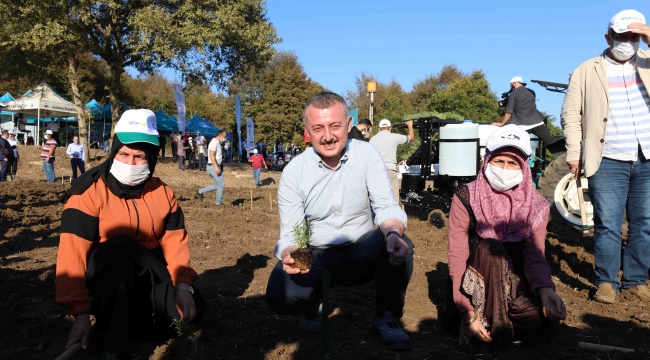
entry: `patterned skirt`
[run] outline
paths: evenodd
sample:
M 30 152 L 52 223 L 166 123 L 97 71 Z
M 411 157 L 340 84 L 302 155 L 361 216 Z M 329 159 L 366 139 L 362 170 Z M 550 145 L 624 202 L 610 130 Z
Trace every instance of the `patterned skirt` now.
M 470 256 L 467 262 L 467 268 L 463 276 L 460 292 L 469 297 L 479 320 L 490 333 L 492 340 L 491 344 L 493 349 L 506 347 L 516 338 L 523 338 L 538 331 L 547 320 L 543 315 L 541 299 L 531 292 L 525 278 L 523 268 L 523 249 L 526 242 L 504 243 L 490 239 L 484 239 L 476 242 L 470 251 Z M 461 323 L 459 335 L 459 344 L 464 347 L 469 341 L 465 326 Z

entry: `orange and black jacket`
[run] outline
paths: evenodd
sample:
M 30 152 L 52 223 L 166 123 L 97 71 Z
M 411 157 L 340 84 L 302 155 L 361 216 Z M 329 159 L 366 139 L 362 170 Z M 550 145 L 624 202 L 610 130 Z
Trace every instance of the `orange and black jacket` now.
M 99 244 L 119 235 L 129 235 L 149 249 L 161 248 L 174 286 L 178 283 L 187 283 L 191 285 L 199 276 L 190 266 L 190 256 L 187 233 L 185 229 L 183 213 L 171 188 L 162 182 L 159 178 L 153 177 L 146 184 L 140 195 L 130 199 L 118 197 L 109 190 L 102 178 L 97 179 L 81 195 L 73 195 L 66 201 L 62 217 L 60 241 L 57 262 L 56 302 L 65 307 L 70 309 L 73 314 L 89 311 L 92 302 L 86 282 L 87 261 L 93 248 Z

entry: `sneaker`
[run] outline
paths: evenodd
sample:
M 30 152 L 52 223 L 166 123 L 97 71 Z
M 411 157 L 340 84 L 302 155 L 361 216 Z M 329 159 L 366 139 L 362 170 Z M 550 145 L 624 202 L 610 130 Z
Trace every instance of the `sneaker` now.
M 320 333 L 322 324 L 321 317 L 321 311 L 315 314 L 311 314 L 304 312 L 299 315 L 298 322 L 298 330 L 312 334 L 316 334 Z
M 203 201 L 203 194 L 201 193 L 197 190 L 196 193 L 196 199 L 200 200 L 198 201 Z
M 379 336 L 381 341 L 386 345 L 387 349 L 392 350 L 408 350 L 410 347 L 410 338 L 403 330 L 397 318 L 390 312 L 385 312 L 383 316 L 375 318 L 372 325 L 372 331 Z
M 645 301 L 650 301 L 650 291 L 646 285 L 637 285 L 625 290 L 628 292 L 636 296 L 642 300 Z
M 616 291 L 610 283 L 603 283 L 598 286 L 598 289 L 593 298 L 596 301 L 609 304 L 613 304 L 616 299 Z

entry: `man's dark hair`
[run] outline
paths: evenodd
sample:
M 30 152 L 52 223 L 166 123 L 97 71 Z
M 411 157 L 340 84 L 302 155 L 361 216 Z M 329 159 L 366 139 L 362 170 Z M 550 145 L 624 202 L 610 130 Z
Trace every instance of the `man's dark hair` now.
M 220 130 L 216 133 L 215 137 L 218 137 L 225 133 L 225 130 Z
M 372 124 L 369 119 L 363 119 L 358 122 L 359 125 L 366 125 L 370 127 L 372 127 Z
M 313 96 L 308 100 L 306 105 L 304 109 L 303 118 L 303 122 L 306 123 L 306 111 L 309 106 L 313 106 L 319 109 L 326 109 L 331 107 L 338 103 L 342 104 L 344 109 L 346 118 L 348 117 L 348 111 L 346 102 L 344 98 L 337 94 L 330 92 L 325 91 L 317 94 Z

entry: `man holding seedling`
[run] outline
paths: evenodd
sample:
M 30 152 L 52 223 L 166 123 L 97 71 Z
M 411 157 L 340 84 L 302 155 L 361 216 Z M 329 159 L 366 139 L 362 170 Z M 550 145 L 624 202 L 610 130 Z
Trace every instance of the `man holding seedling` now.
M 398 321 L 402 317 L 406 291 L 413 269 L 413 243 L 404 234 L 407 221 L 406 216 L 395 201 L 384 161 L 375 147 L 365 142 L 348 140 L 348 133 L 352 126 L 343 97 L 333 93 L 323 92 L 312 97 L 304 109 L 304 124 L 313 146 L 291 161 L 283 171 L 278 190 L 278 202 L 281 221 L 281 234 L 274 253 L 279 260 L 271 274 L 267 287 L 267 301 L 272 309 L 281 314 L 299 314 L 298 329 L 308 332 L 319 332 L 321 320 L 321 280 L 325 272 L 331 272 L 331 286 L 355 286 L 374 280 L 376 284 L 375 313 L 372 329 L 390 350 L 407 350 L 411 342 Z M 297 248 L 294 226 L 306 220 L 310 227 L 311 267 L 304 270 L 292 267 L 294 261 L 290 253 Z

